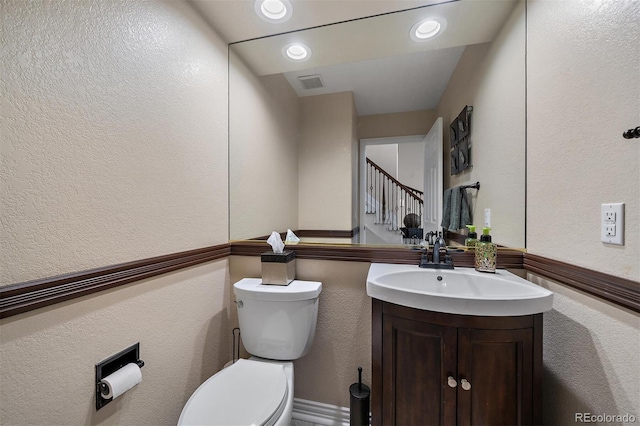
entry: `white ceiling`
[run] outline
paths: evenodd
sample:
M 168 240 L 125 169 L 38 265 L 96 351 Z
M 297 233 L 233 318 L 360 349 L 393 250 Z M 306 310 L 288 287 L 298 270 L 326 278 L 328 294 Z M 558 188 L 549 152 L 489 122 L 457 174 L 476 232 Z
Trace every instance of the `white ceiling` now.
M 232 42 L 275 34 L 279 35 L 233 44 L 230 49 L 242 58 L 258 76 L 283 73 L 299 96 L 303 96 L 350 91 L 354 93 L 358 115 L 366 115 L 432 109 L 436 107 L 465 47 L 470 44 L 489 42 L 495 37 L 515 5 L 515 0 L 464 0 L 444 2 L 440 0 L 419 1 L 407 0 L 291 0 L 295 11 L 290 21 L 282 24 L 267 23 L 257 16 L 253 8 L 253 0 L 189 0 L 225 39 Z M 429 16 L 445 17 L 447 24 L 446 31 L 429 42 L 417 43 L 409 39 L 409 30 L 414 23 Z M 293 62 L 283 58 L 282 46 L 295 41 L 302 42 L 311 47 L 313 53 L 309 61 Z M 321 89 L 303 90 L 296 77 L 320 73 L 326 87 Z M 357 20 L 334 25 L 322 26 L 329 23 L 345 21 L 350 19 Z M 322 27 L 282 34 L 284 32 L 318 26 Z M 377 14 L 385 14 L 366 19 L 355 19 Z M 432 6 L 414 9 L 425 4 Z M 408 9 L 412 9 L 397 13 L 387 13 Z
M 365 115 L 435 109 L 464 49 L 463 46 L 390 57 L 386 57 L 285 73 L 285 77 L 300 97 L 347 91 L 353 91 L 358 115 Z M 297 77 L 319 73 L 326 87 L 307 90 L 303 89 Z
M 267 22 L 258 17 L 254 10 L 254 0 L 188 0 L 201 14 L 227 43 L 232 43 L 287 32 L 293 31 L 381 14 L 418 7 L 450 0 L 291 0 L 293 7 L 293 15 L 289 21 L 277 24 Z

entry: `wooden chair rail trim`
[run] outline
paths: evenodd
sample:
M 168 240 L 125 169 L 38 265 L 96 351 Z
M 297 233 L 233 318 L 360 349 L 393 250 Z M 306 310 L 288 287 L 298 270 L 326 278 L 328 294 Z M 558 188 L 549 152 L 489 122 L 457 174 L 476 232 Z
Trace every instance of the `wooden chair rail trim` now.
M 578 289 L 636 312 L 640 312 L 640 282 L 635 281 L 612 275 L 533 254 L 525 253 L 523 265 L 527 271 L 549 278 L 564 285 Z
M 46 278 L 0 287 L 0 318 L 4 318 L 94 293 L 203 263 L 227 257 L 230 252 L 230 243 L 224 244 L 160 256 L 68 274 Z
M 234 255 L 243 256 L 258 256 L 269 249 L 264 241 L 238 241 L 93 269 L 0 287 L 0 319 L 109 289 L 188 267 Z M 577 289 L 636 312 L 640 312 L 640 282 L 630 280 L 528 253 L 501 251 L 498 256 L 498 268 L 523 269 Z M 309 244 L 291 246 L 299 259 L 417 264 L 420 257 L 419 251 L 389 247 Z M 474 252 L 452 253 L 455 266 L 473 267 Z

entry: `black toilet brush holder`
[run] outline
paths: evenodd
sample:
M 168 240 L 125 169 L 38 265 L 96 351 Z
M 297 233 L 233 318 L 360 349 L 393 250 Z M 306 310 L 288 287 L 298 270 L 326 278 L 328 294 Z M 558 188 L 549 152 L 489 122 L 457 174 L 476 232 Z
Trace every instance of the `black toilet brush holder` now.
M 349 389 L 350 393 L 350 426 L 369 426 L 370 398 L 370 388 L 362 383 L 362 367 L 358 367 L 358 382 L 351 385 Z

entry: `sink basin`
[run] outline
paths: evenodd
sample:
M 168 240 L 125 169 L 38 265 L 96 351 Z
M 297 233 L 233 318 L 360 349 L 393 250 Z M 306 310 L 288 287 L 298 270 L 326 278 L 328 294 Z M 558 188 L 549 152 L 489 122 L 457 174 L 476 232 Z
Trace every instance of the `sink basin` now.
M 453 270 L 424 269 L 414 265 L 404 265 L 373 263 L 370 267 L 367 278 L 367 293 L 370 297 L 404 306 L 425 310 L 455 314 L 489 316 L 514 316 L 536 314 L 552 309 L 553 293 L 505 270 L 497 270 L 495 274 L 478 272 L 471 268 L 457 268 Z

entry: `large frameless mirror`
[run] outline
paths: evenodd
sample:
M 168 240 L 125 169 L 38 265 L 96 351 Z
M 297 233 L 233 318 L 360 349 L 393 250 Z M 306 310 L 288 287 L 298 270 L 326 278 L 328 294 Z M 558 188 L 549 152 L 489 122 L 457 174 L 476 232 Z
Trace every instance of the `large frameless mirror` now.
M 303 241 L 379 244 L 405 244 L 407 229 L 442 225 L 442 189 L 480 183 L 480 189 L 465 189 L 474 223 L 481 227 L 489 210 L 494 242 L 508 247 L 525 247 L 525 3 L 507 0 L 461 0 L 231 44 L 229 55 L 229 100 L 230 240 L 250 239 L 289 229 L 296 230 Z M 467 106 L 471 107 L 464 170 L 456 173 L 450 126 Z M 437 173 L 428 163 L 436 155 L 442 155 Z M 439 124 L 442 130 L 435 138 L 426 136 Z

